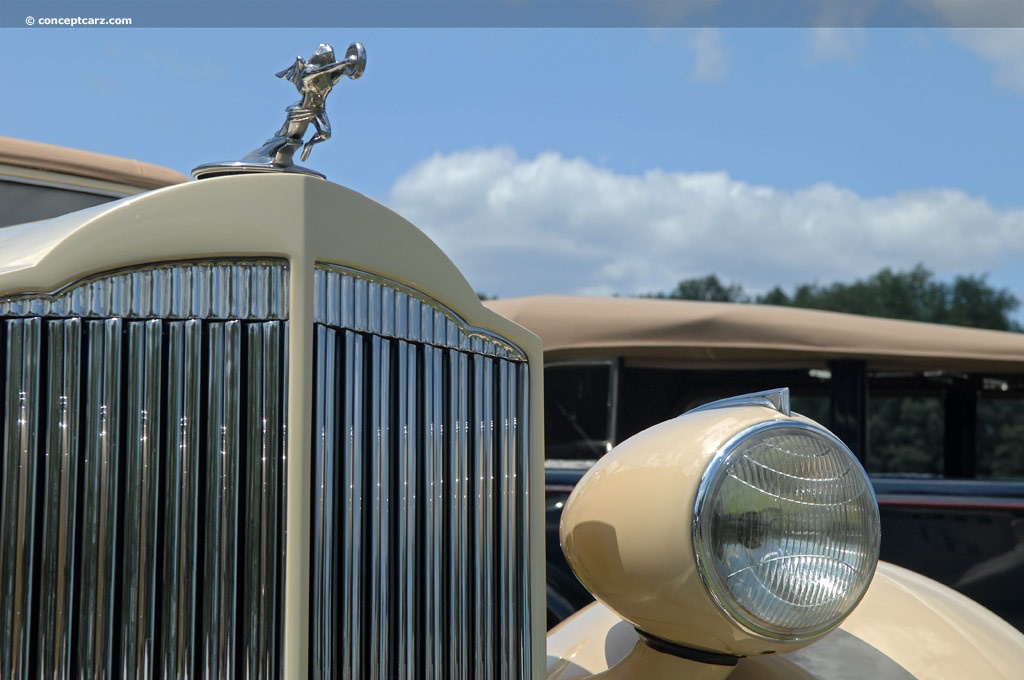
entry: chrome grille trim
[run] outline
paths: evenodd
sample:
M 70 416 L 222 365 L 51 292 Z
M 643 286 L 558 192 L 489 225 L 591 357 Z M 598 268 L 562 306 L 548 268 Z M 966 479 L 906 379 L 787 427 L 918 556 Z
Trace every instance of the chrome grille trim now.
M 190 262 L 108 273 L 51 295 L 0 299 L 0 431 L 0 677 L 277 677 L 280 673 L 286 392 L 287 384 L 287 267 L 283 261 Z M 145 318 L 144 311 L 203 311 L 204 319 Z M 244 292 L 253 299 L 232 304 L 217 297 Z M 178 302 L 161 298 L 171 282 Z M 281 319 L 251 319 L 257 310 Z M 74 306 L 70 301 L 91 296 L 93 303 Z M 23 314 L 42 309 L 47 316 Z M 63 316 L 76 310 L 88 316 Z
M 471 353 L 497 357 L 524 363 L 526 359 L 522 351 L 498 336 L 483 330 L 469 327 L 455 313 L 413 289 L 391 281 L 387 281 L 341 266 L 317 264 L 315 274 L 314 319 L 317 324 L 441 347 L 464 350 Z
M 310 672 L 314 678 L 527 678 L 531 669 L 527 450 L 528 368 L 523 352 L 502 338 L 470 327 L 444 306 L 404 286 L 340 267 L 318 264 L 315 274 L 314 409 Z
M 0 317 L 99 317 L 189 319 L 285 320 L 287 316 L 287 267 L 275 260 L 199 260 L 191 262 L 165 263 L 101 274 L 71 283 L 52 293 L 36 292 L 0 297 Z

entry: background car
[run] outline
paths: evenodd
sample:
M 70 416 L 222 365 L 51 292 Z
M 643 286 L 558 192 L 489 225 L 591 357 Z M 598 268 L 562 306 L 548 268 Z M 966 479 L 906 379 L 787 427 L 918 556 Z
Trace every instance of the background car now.
M 185 175 L 163 167 L 130 159 L 7 137 L 0 137 L 0 227 L 49 218 L 161 187 L 182 183 L 190 180 Z

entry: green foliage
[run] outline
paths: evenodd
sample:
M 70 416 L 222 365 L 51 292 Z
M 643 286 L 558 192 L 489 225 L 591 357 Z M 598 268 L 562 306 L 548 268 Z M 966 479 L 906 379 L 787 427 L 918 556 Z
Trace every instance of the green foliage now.
M 686 279 L 679 282 L 674 290 L 668 293 L 660 293 L 642 296 L 663 299 L 678 299 L 717 302 L 749 302 L 749 297 L 744 293 L 742 285 L 736 284 L 724 285 L 715 274 L 711 274 L 704 277 Z
M 849 283 L 803 284 L 796 286 L 790 294 L 778 286 L 761 295 L 751 296 L 745 292 L 742 285 L 734 283 L 726 285 L 714 274 L 680 281 L 672 292 L 654 294 L 645 297 L 726 302 L 744 302 L 818 309 L 881 317 L 1001 330 L 1022 331 L 1021 326 L 1015 322 L 1012 315 L 1020 306 L 1020 300 L 1007 289 L 997 289 L 989 285 L 985 275 L 961 275 L 948 282 L 937 280 L 931 271 L 919 264 L 911 270 L 899 272 L 886 268 L 866 278 Z
M 871 398 L 869 410 L 869 451 L 866 466 L 871 472 L 941 475 L 943 471 L 943 442 L 944 414 L 942 402 L 937 398 L 892 397 L 894 398 Z
M 867 278 L 850 283 L 834 283 L 829 285 L 807 284 L 798 285 L 790 296 L 778 287 L 755 299 L 759 303 L 820 309 L 864 315 L 1002 330 L 1022 330 L 1011 316 L 1021 303 L 1009 290 L 990 287 L 985 276 L 956 276 L 951 283 L 937 280 L 931 271 L 919 264 L 911 270 L 898 273 L 886 268 Z

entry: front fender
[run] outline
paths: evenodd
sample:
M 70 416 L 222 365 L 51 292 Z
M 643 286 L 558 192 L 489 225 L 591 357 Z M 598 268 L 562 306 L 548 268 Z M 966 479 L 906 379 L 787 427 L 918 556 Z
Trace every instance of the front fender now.
M 1018 678 L 1024 665 L 1024 635 L 977 603 L 934 581 L 887 563 L 879 563 L 875 578 L 857 609 L 833 632 L 805 648 L 789 654 L 744 658 L 734 667 L 712 666 L 665 655 L 646 648 L 634 629 L 599 602 L 589 606 L 548 633 L 547 680 L 580 680 L 600 675 L 601 679 L 622 678 L 711 680 L 725 678 L 732 680 L 905 680 L 918 678 L 958 680 L 967 677 Z

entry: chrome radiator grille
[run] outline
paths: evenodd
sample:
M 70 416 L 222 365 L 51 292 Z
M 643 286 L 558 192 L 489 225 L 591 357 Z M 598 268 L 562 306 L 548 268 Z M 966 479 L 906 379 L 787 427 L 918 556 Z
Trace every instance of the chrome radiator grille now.
M 527 364 L 522 353 L 501 339 L 470 329 L 448 310 L 400 286 L 321 264 L 315 274 L 315 336 L 310 673 L 313 678 L 476 678 L 528 678 L 531 654 L 528 572 Z
M 175 263 L 98 276 L 58 292 L 0 299 L 0 444 L 0 677 L 277 677 L 279 664 L 286 395 L 287 267 L 279 260 Z

